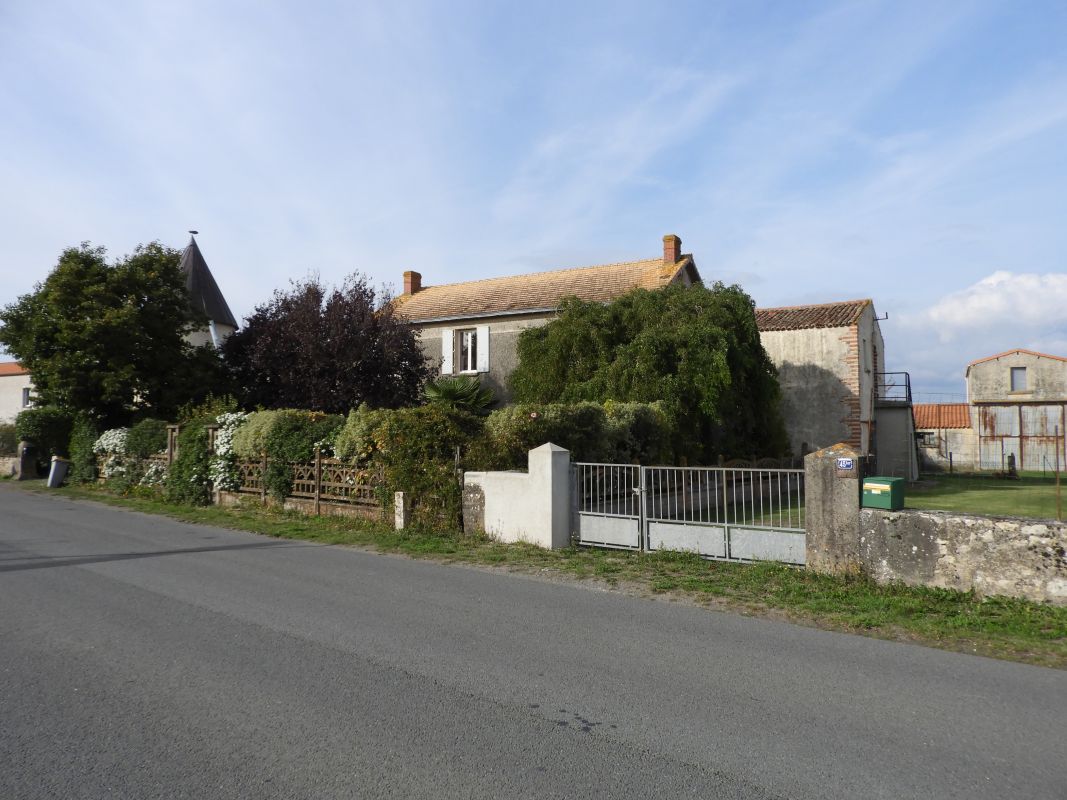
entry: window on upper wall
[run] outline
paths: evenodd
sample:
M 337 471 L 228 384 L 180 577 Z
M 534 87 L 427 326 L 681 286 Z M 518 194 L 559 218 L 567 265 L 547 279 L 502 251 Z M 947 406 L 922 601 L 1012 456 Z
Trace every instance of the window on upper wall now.
M 1025 367 L 1014 367 L 1010 369 L 1010 383 L 1011 391 L 1016 392 L 1027 391 L 1027 371 Z
M 442 360 L 441 373 L 445 375 L 454 374 L 468 374 L 489 372 L 489 326 L 477 326 L 477 327 L 458 329 L 443 329 L 442 334 Z
M 32 402 L 31 393 L 31 389 L 28 387 L 22 389 L 22 408 L 29 408 Z

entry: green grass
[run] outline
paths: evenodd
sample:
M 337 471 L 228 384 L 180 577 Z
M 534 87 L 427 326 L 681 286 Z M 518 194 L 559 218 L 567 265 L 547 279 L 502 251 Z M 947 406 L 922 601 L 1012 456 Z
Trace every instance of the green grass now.
M 915 509 L 953 511 L 978 514 L 1012 516 L 1047 519 L 1055 519 L 1057 512 L 1055 477 L 1041 477 L 1040 473 L 1025 475 L 1016 480 L 995 479 L 991 476 L 975 475 L 924 475 L 920 484 L 907 486 L 904 506 Z M 1063 511 L 1067 512 L 1067 485 L 1061 487 Z M 1067 484 L 1067 475 L 1060 478 Z
M 647 554 L 611 550 L 572 548 L 554 552 L 527 545 L 497 543 L 487 538 L 411 531 L 397 532 L 381 523 L 326 517 L 317 518 L 263 509 L 254 502 L 235 508 L 174 506 L 146 497 L 118 497 L 96 487 L 72 487 L 53 491 L 68 498 L 89 499 L 191 522 L 251 531 L 271 536 L 340 545 L 348 545 L 451 563 L 471 564 L 563 580 L 594 580 L 638 595 L 654 595 L 747 614 L 768 616 L 820 627 L 1067 669 L 1067 608 L 1003 598 L 982 599 L 968 593 L 893 584 L 883 587 L 862 576 L 828 576 L 771 563 L 747 565 L 703 560 L 692 554 L 666 552 Z

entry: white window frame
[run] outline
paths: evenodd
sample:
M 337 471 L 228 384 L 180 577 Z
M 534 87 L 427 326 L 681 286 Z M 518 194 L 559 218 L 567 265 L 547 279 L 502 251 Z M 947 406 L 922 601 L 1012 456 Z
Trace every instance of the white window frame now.
M 490 337 L 488 324 L 470 327 L 442 329 L 442 354 L 441 375 L 464 374 L 468 375 L 489 372 L 490 365 L 489 354 Z M 468 337 L 474 348 L 468 350 L 464 361 L 464 340 Z
M 31 387 L 23 387 L 22 392 L 22 408 L 31 408 L 33 400 L 31 392 Z

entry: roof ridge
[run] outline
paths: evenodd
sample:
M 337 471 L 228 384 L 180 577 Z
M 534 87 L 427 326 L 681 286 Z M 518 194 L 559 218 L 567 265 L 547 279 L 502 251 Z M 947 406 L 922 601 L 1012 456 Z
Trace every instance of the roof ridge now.
M 789 306 L 763 307 L 757 307 L 755 311 L 779 311 L 812 308 L 822 308 L 836 306 L 853 305 L 860 304 L 864 305 L 873 303 L 872 298 L 860 298 L 862 299 L 846 300 L 815 304 L 801 304 Z
M 1041 352 L 1025 348 L 1017 348 L 974 360 L 968 363 L 967 367 L 993 360 L 1006 356 L 1020 353 L 1059 360 L 1063 361 L 1067 361 L 1067 357 L 1059 356 Z
M 444 284 L 436 284 L 422 287 L 417 295 L 429 289 L 444 288 L 481 283 L 492 281 L 525 278 L 531 278 L 545 275 L 596 269 L 627 266 L 656 262 L 663 265 L 662 258 L 654 258 L 580 266 L 546 270 L 536 272 L 490 277 Z M 690 256 L 686 254 L 681 256 L 676 265 L 681 263 Z M 409 297 L 413 295 L 402 295 Z

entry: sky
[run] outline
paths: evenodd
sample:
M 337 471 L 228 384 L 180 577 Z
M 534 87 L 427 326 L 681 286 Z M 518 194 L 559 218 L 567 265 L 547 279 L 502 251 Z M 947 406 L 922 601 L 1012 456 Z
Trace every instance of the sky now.
M 11 302 L 45 278 L 63 249 L 88 240 L 118 257 L 153 239 L 181 249 L 191 229 L 238 319 L 294 280 L 315 272 L 331 284 L 356 271 L 399 292 L 403 270 L 418 270 L 426 285 L 659 256 L 665 233 L 679 234 L 706 282 L 738 283 L 763 307 L 872 298 L 881 317 L 888 369 L 910 372 L 917 401 L 964 400 L 964 366 L 973 359 L 1020 347 L 1067 356 L 1067 2 L 1054 1 L 884 2 L 473 2 L 199 2 L 2 0 L 0 9 L 0 305 Z

